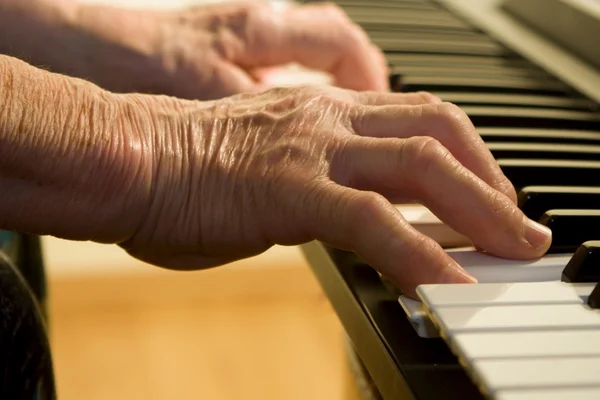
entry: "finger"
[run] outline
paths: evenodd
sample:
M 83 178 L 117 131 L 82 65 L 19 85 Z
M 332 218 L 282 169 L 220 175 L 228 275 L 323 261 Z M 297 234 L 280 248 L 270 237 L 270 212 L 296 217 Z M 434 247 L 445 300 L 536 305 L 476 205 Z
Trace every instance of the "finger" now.
M 339 86 L 355 90 L 369 90 L 384 91 L 388 89 L 388 73 L 386 63 L 381 60 L 382 55 L 374 51 L 373 46 L 364 32 L 350 21 L 338 7 L 328 4 L 309 5 L 296 7 L 273 8 L 267 4 L 248 6 L 246 18 L 232 19 L 230 30 L 232 34 L 222 34 L 218 36 L 218 47 L 225 58 L 248 69 L 296 62 L 311 68 L 331 73 Z
M 400 139 L 378 139 L 357 137 L 348 142 L 344 148 L 344 154 L 340 156 L 343 164 L 338 170 L 346 169 L 346 179 L 364 189 L 403 193 L 411 193 L 423 203 L 443 221 L 458 232 L 468 237 L 478 246 L 497 256 L 508 258 L 529 259 L 543 256 L 550 244 L 551 234 L 549 230 L 525 217 L 521 210 L 506 196 L 492 188 L 467 169 L 437 140 L 424 137 L 416 137 L 404 140 Z
M 459 108 L 449 103 L 440 103 L 404 107 L 388 106 L 356 108 L 353 126 L 356 133 L 362 136 L 397 138 L 406 138 L 414 136 L 427 136 L 437 139 L 449 150 L 458 161 L 490 185 L 507 196 L 516 204 L 516 193 L 513 186 L 503 173 L 489 150 L 466 114 Z
M 241 93 L 258 92 L 264 89 L 264 87 L 254 80 L 243 70 L 233 65 L 227 63 L 219 64 L 212 75 L 217 84 L 211 86 L 214 86 L 213 98 L 217 99 Z
M 414 296 L 416 285 L 428 283 L 468 283 L 476 281 L 453 261 L 436 242 L 420 233 L 408 224 L 399 211 L 382 197 L 372 192 L 363 192 L 330 183 L 321 186 L 311 193 L 311 200 L 306 202 L 307 206 L 305 223 L 309 232 L 317 239 L 336 246 L 354 251 L 366 262 L 387 277 L 408 295 Z
M 436 104 L 441 103 L 441 99 L 433 94 L 426 92 L 396 93 L 367 91 L 365 92 L 353 92 L 357 103 L 364 105 L 378 106 L 395 105 L 417 105 Z

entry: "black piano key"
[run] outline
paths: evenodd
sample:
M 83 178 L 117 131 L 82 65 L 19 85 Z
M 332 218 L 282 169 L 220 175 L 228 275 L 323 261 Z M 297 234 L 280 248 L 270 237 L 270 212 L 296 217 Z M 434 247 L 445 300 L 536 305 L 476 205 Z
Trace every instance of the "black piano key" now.
M 560 144 L 536 143 L 515 143 L 506 142 L 502 143 L 488 143 L 487 147 L 495 158 L 530 159 L 576 160 L 581 160 L 600 161 L 600 145 L 592 146 L 594 145 Z
M 419 9 L 423 9 L 436 10 L 446 12 L 446 10 L 442 8 L 435 2 L 420 0 L 379 0 L 375 1 L 365 0 L 336 0 L 334 3 L 342 7 L 353 6 L 375 6 L 389 8 L 404 8 L 409 7 Z M 321 3 L 323 0 L 302 0 L 303 3 Z
M 553 186 L 529 186 L 521 189 L 518 194 L 518 203 L 519 207 L 530 219 L 539 220 L 545 212 L 554 209 L 594 209 L 600 206 L 600 187 Z
M 407 76 L 426 76 L 437 77 L 442 76 L 473 77 L 489 79 L 523 79 L 528 80 L 555 81 L 555 79 L 547 74 L 539 73 L 538 71 L 518 68 L 503 67 L 493 68 L 479 68 L 476 66 L 468 66 L 456 64 L 454 65 L 439 65 L 435 66 L 427 65 L 414 65 L 392 66 L 391 73 L 398 73 Z
M 457 19 L 449 13 L 437 10 L 397 8 L 379 8 L 356 6 L 345 6 L 344 10 L 353 21 L 353 22 L 362 26 L 366 24 L 384 25 L 393 27 L 395 25 L 419 25 L 430 26 L 454 29 L 467 29 L 467 25 L 463 22 Z M 488 37 L 487 41 L 492 41 Z
M 589 111 L 593 108 L 593 103 L 587 99 L 579 98 L 572 98 L 560 96 L 553 96 L 529 94 L 480 93 L 458 92 L 438 92 L 434 93 L 444 101 L 453 103 L 463 107 L 470 106 L 517 106 L 523 108 L 550 108 Z
M 534 108 L 527 109 L 518 107 L 489 107 L 467 106 L 461 108 L 466 112 L 476 127 L 503 127 L 501 126 L 515 127 L 545 128 L 600 131 L 600 113 L 574 110 L 565 110 Z
M 402 76 L 399 80 L 391 73 L 390 80 L 392 91 L 401 92 L 428 91 L 434 93 L 456 91 L 479 93 L 501 93 L 512 94 L 516 93 L 549 95 L 560 96 L 566 96 L 566 87 L 557 82 L 548 82 L 516 80 L 482 79 L 476 77 L 468 78 L 446 77 L 426 77 Z
M 538 221 L 546 211 L 554 209 L 593 209 L 600 206 L 600 187 L 582 187 L 560 186 L 529 186 L 521 189 L 518 194 L 518 206 L 528 218 Z
M 553 143 L 578 144 L 600 144 L 600 131 L 586 131 L 564 130 L 543 129 L 519 128 L 481 127 L 477 129 L 480 135 L 486 143 L 503 142 L 513 142 L 534 143 L 538 142 Z
M 564 96 L 565 88 L 563 84 L 559 82 L 539 79 L 504 77 L 499 74 L 493 77 L 463 75 L 450 73 L 446 75 L 434 76 L 413 75 L 401 73 L 390 74 L 390 83 L 393 91 L 402 92 L 407 92 L 420 90 L 424 90 L 436 93 L 452 91 L 472 92 L 473 95 L 495 93 L 511 94 L 518 93 L 533 94 L 540 93 L 540 94 Z
M 521 88 L 529 90 L 539 90 L 544 91 L 548 90 L 555 91 L 564 91 L 565 87 L 564 84 L 552 78 L 540 78 L 505 76 L 500 73 L 490 74 L 486 76 L 473 74 L 457 73 L 450 71 L 448 73 L 432 74 L 413 74 L 400 72 L 404 78 L 404 85 L 451 85 L 485 87 L 516 88 Z
M 600 186 L 600 162 L 596 161 L 575 161 L 553 160 L 500 159 L 496 161 L 504 173 L 514 186 L 517 191 L 527 186 Z
M 419 25 L 419 26 L 399 24 L 394 25 L 372 24 L 362 24 L 361 26 L 369 36 L 376 34 L 380 34 L 389 35 L 395 37 L 401 37 L 424 34 L 435 34 L 437 35 L 444 34 L 450 37 L 460 39 L 468 39 L 481 40 L 482 36 L 485 39 L 485 35 L 479 32 L 467 28 L 465 29 L 452 29 L 436 26 Z
M 588 298 L 587 304 L 590 308 L 595 309 L 599 309 L 600 307 L 600 284 L 596 284 L 596 285 L 591 293 Z
M 516 69 L 539 71 L 541 70 L 525 60 L 514 57 L 508 58 L 491 57 L 471 55 L 441 54 L 395 53 L 384 54 L 389 64 L 400 67 L 409 65 L 416 66 L 428 66 L 451 65 L 469 67 L 475 67 L 483 69 L 499 70 L 505 67 Z
M 359 8 L 368 8 L 387 11 L 388 10 L 414 10 L 434 12 L 447 13 L 447 11 L 436 6 L 435 4 L 426 2 L 409 2 L 395 1 L 383 2 L 379 1 L 375 2 L 370 2 L 367 0 L 357 0 L 355 1 L 336 1 L 336 4 L 344 9 L 344 10 L 352 8 L 358 9 Z
M 552 230 L 552 242 L 548 253 L 564 253 L 575 252 L 581 243 L 594 240 L 600 240 L 600 210 L 596 209 L 592 210 L 549 210 L 540 218 L 539 222 Z
M 561 280 L 565 282 L 584 283 L 596 282 L 600 281 L 600 241 L 588 241 L 579 246 L 566 266 L 563 270 Z
M 370 33 L 371 41 L 385 52 L 406 53 L 446 54 L 473 55 L 496 57 L 503 57 L 510 52 L 502 47 L 493 43 L 484 43 L 470 42 L 467 40 L 440 41 L 433 38 L 416 38 L 406 39 L 399 35 L 379 34 L 377 30 Z

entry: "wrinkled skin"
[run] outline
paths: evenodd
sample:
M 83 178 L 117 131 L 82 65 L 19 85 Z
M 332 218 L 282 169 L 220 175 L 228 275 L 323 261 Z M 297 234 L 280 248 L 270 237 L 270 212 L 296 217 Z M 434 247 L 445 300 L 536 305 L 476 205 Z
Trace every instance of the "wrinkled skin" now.
M 151 191 L 144 215 L 130 239 L 121 244 L 130 254 L 148 262 L 174 269 L 195 269 L 211 267 L 263 252 L 274 244 L 293 245 L 316 239 L 354 251 L 407 292 L 412 294 L 417 284 L 436 282 L 473 282 L 472 278 L 450 259 L 437 243 L 413 229 L 390 202 L 421 201 L 453 228 L 471 238 L 476 245 L 496 255 L 514 258 L 530 258 L 541 256 L 549 245 L 549 234 L 527 219 L 514 204 L 515 193 L 468 119 L 460 109 L 425 93 L 408 94 L 358 93 L 340 89 L 314 88 L 276 89 L 257 94 L 244 94 L 213 102 L 200 103 L 140 96 L 121 98 L 123 109 L 134 113 L 142 103 L 150 112 L 144 116 L 136 116 L 136 126 L 128 125 L 127 135 L 140 136 L 153 156 L 140 159 L 145 183 L 139 186 Z M 143 120 L 149 131 L 134 130 Z

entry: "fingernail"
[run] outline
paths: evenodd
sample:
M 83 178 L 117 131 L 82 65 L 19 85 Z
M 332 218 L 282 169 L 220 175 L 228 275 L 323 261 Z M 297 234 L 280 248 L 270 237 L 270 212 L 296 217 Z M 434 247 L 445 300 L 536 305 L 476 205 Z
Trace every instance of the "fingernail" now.
M 546 246 L 549 240 L 551 240 L 552 234 L 551 230 L 547 227 L 540 224 L 524 216 L 524 236 L 527 242 L 533 247 L 537 249 Z
M 471 275 L 459 265 L 456 263 L 449 264 L 445 272 L 445 275 L 442 281 L 444 283 L 477 283 L 477 279 Z

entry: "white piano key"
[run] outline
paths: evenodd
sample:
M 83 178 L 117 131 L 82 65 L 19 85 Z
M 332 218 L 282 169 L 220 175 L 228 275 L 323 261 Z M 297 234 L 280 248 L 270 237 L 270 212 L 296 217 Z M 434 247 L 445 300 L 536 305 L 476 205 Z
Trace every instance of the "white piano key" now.
M 420 285 L 416 292 L 427 308 L 434 311 L 437 307 L 458 306 L 490 306 L 513 305 L 542 304 L 578 304 L 583 302 L 574 287 L 570 284 L 558 281 L 548 282 L 527 282 L 505 283 L 482 283 L 469 285 L 459 284 L 436 284 Z
M 522 282 L 535 282 L 560 280 L 564 268 L 572 256 L 572 253 L 564 254 L 550 254 L 538 259 L 532 260 L 509 260 L 470 250 L 455 250 L 449 249 L 446 253 L 481 283 L 494 282 L 499 283 Z
M 483 333 L 459 333 L 451 338 L 452 347 L 458 356 L 470 364 L 478 359 L 537 357 L 580 356 L 600 356 L 600 330 L 590 329 L 592 330 L 574 330 L 515 332 Z
M 398 300 L 403 309 L 416 332 L 420 337 L 427 338 L 434 338 L 439 337 L 439 332 L 433 323 L 432 323 L 423 307 L 421 302 L 402 295 Z
M 521 330 L 562 329 L 600 329 L 600 313 L 596 312 L 581 304 L 555 305 L 498 306 L 492 307 L 442 307 L 432 311 L 430 316 L 438 326 L 442 332 L 449 336 L 460 332 L 509 331 Z
M 485 391 L 492 394 L 500 390 L 535 388 L 557 388 L 591 386 L 600 388 L 600 357 L 562 357 L 554 358 L 517 359 L 499 360 L 484 360 L 476 361 L 473 368 L 477 381 L 484 387 Z
M 409 224 L 411 224 L 416 230 L 433 239 L 443 247 L 450 247 L 471 246 L 470 240 L 447 225 L 437 218 L 430 210 L 423 206 L 418 204 L 400 204 L 395 206 L 402 214 Z
M 497 400 L 596 400 L 600 399 L 600 387 L 594 388 L 575 388 L 551 389 L 512 390 L 502 391 L 498 392 L 494 398 Z
M 418 335 L 424 338 L 436 338 L 440 336 L 439 332 L 435 326 L 431 321 L 426 311 L 422 302 L 410 298 L 406 296 L 402 295 L 398 300 Z M 568 283 L 575 291 L 583 303 L 587 303 L 587 298 L 594 288 L 596 284 L 592 283 Z M 469 285 L 461 285 L 463 288 Z M 482 285 L 478 283 L 477 285 Z

